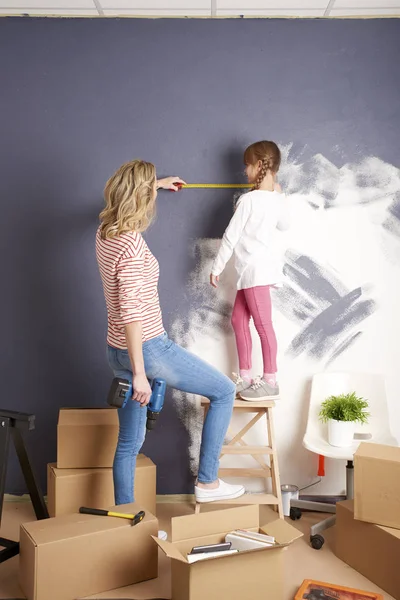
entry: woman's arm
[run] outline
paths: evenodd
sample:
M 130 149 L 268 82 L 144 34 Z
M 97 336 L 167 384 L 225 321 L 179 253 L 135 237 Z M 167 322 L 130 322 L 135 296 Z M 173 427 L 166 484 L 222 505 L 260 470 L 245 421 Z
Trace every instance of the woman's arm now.
M 175 191 L 179 191 L 181 188 L 181 186 L 186 184 L 186 182 L 178 177 L 169 177 L 158 180 L 157 181 L 156 185 L 157 189 L 167 189 Z
M 151 395 L 151 389 L 146 375 L 145 370 L 142 346 L 142 321 L 134 321 L 125 325 L 125 330 L 128 352 L 134 376 L 133 377 L 133 394 L 132 398 L 144 406 L 149 403 Z
M 125 329 L 127 347 L 133 374 L 133 393 L 132 398 L 144 405 L 148 404 L 151 394 L 151 389 L 146 376 L 144 362 L 142 346 L 142 332 L 141 289 L 143 285 L 144 263 L 144 242 L 140 240 L 137 247 L 133 245 L 121 256 L 117 269 L 119 304 L 119 322 Z

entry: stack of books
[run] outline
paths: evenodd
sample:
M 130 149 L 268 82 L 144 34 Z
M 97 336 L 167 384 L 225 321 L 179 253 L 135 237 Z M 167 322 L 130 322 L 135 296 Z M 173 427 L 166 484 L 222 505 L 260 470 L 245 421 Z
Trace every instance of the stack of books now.
M 212 544 L 194 547 L 188 555 L 187 553 L 187 559 L 190 564 L 197 561 L 236 553 L 246 551 L 263 548 L 275 545 L 275 537 L 246 530 L 235 530 L 225 535 L 225 541 L 218 544 Z

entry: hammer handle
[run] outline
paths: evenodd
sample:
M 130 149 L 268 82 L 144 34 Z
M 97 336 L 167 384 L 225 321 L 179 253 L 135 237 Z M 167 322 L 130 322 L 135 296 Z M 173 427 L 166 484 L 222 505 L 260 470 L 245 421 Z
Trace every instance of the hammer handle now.
M 108 511 L 103 509 L 90 508 L 84 507 L 80 507 L 79 512 L 83 514 L 89 514 L 101 516 L 108 516 Z

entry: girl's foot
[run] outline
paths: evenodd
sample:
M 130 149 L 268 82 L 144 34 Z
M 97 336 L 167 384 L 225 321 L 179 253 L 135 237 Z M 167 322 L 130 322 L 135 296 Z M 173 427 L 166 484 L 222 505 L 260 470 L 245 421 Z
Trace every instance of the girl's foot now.
M 239 374 L 233 373 L 232 372 L 233 378 L 233 380 L 236 386 L 236 396 L 239 396 L 241 392 L 245 391 L 246 390 L 250 387 L 252 382 L 251 379 L 249 380 L 242 378 Z
M 275 386 L 269 384 L 263 378 L 257 377 L 249 388 L 240 393 L 240 399 L 248 401 L 253 401 L 274 400 L 279 398 L 279 387 L 277 383 Z
M 216 483 L 218 487 L 212 488 L 195 486 L 195 498 L 197 503 L 205 503 L 222 500 L 236 499 L 245 493 L 245 488 L 240 485 L 231 485 L 219 479 Z

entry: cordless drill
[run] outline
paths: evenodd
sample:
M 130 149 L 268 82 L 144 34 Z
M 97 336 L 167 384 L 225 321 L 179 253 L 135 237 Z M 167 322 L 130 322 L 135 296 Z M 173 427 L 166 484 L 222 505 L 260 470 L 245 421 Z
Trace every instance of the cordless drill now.
M 166 382 L 160 378 L 155 378 L 152 383 L 152 392 L 150 400 L 147 406 L 147 417 L 146 426 L 147 430 L 152 430 L 155 426 L 156 420 L 163 407 L 166 388 Z M 128 401 L 132 401 L 133 388 L 132 384 L 129 380 L 118 378 L 114 378 L 111 385 L 107 400 L 107 403 L 112 406 L 119 408 L 124 408 Z

